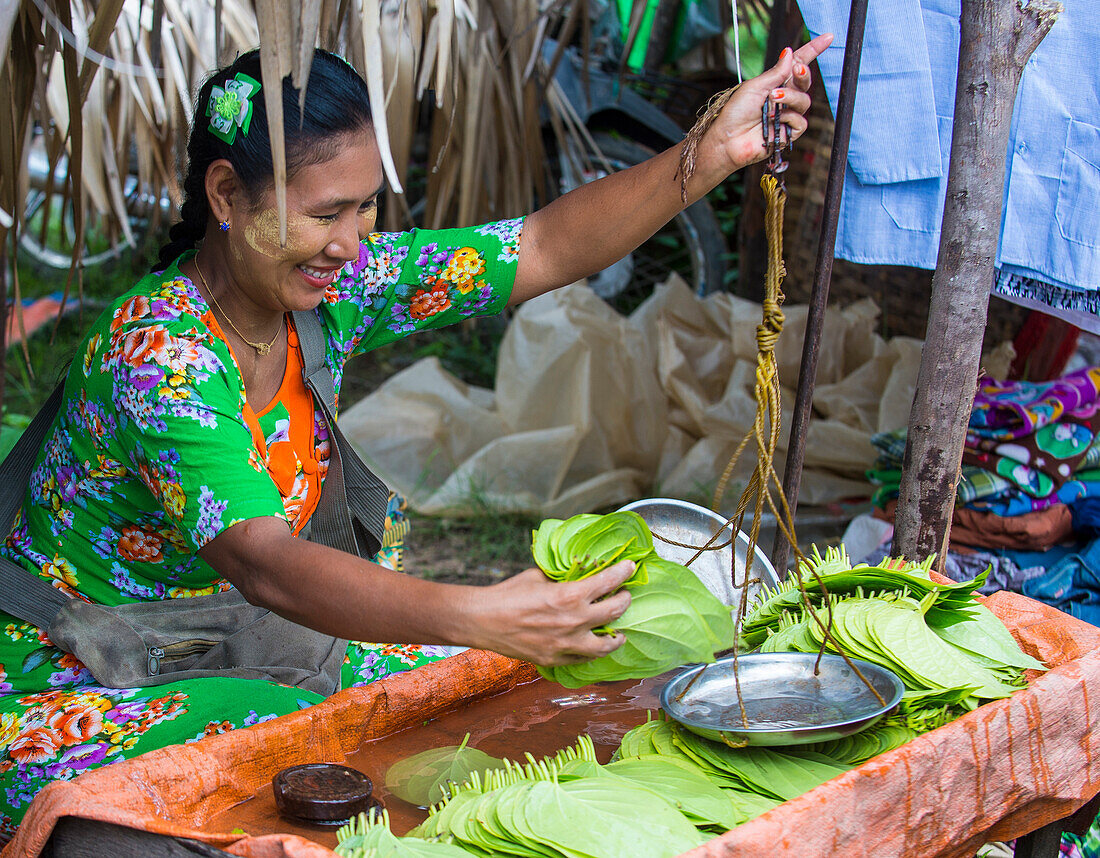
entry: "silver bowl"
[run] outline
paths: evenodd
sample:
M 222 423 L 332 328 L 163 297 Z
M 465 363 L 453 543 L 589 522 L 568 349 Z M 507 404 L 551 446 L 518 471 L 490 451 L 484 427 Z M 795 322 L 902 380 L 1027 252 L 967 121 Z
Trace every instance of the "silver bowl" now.
M 732 560 L 736 555 L 736 580 L 740 584 L 746 580 L 745 572 L 750 541 L 748 535 L 740 531 L 732 542 L 733 530 L 724 517 L 704 507 L 682 500 L 666 498 L 647 498 L 630 503 L 620 509 L 635 512 L 645 520 L 654 536 L 654 546 L 658 555 L 666 560 L 688 566 L 718 599 L 734 608 L 735 621 L 739 618 L 737 612 L 740 605 L 740 587 L 733 587 Z M 763 587 L 774 588 L 778 585 L 778 578 L 773 566 L 760 547 L 756 545 L 748 578 L 748 605 L 752 603 Z M 712 543 L 717 546 L 729 542 L 721 549 L 704 551 L 692 562 L 693 556 L 721 530 L 721 535 Z
M 870 727 L 897 705 L 905 689 L 901 681 L 893 672 L 867 661 L 850 659 L 885 701 L 881 702 L 840 655 L 823 654 L 816 674 L 817 653 L 746 653 L 735 657 L 729 654 L 713 664 L 689 666 L 674 676 L 664 686 L 660 699 L 663 710 L 672 718 L 696 734 L 734 746 L 776 746 L 808 744 L 840 738 Z M 738 689 L 745 709 L 745 722 L 738 702 Z

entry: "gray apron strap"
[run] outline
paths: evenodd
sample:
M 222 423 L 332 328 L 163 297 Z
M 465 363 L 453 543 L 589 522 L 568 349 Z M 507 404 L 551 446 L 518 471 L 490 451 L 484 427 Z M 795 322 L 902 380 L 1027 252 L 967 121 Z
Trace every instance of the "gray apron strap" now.
M 303 361 L 303 377 L 326 420 L 330 439 L 329 465 L 317 507 L 311 519 L 310 539 L 371 560 L 381 547 L 389 501 L 389 489 L 366 465 L 340 430 L 335 419 L 336 403 L 332 374 L 326 362 L 325 333 L 315 312 L 299 311 L 293 314 Z
M 41 448 L 48 430 L 58 412 L 63 395 L 64 381 L 54 391 L 0 465 L 0 538 L 7 538 L 23 501 L 35 460 Z M 70 597 L 48 584 L 43 578 L 0 556 L 0 606 L 15 617 L 43 629 L 48 627 L 62 606 L 69 601 Z

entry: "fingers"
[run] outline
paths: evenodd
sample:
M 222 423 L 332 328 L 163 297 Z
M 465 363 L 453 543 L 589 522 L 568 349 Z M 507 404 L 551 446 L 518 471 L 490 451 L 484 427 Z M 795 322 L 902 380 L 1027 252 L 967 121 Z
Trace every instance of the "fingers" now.
M 590 594 L 589 598 L 593 600 L 601 598 L 615 591 L 633 575 L 636 565 L 631 561 L 622 561 L 584 580 L 589 589 Z
M 808 129 L 808 123 L 805 117 L 800 113 L 794 111 L 786 110 L 780 113 L 781 133 L 783 136 L 782 143 L 787 146 L 799 138 Z
M 769 88 L 775 88 L 783 85 L 792 78 L 793 66 L 793 50 L 788 47 L 783 49 L 775 65 L 754 79 Z
M 798 91 L 805 92 L 810 88 L 811 78 L 809 64 L 833 42 L 833 34 L 822 34 L 795 51 L 788 47 L 783 49 L 775 65 L 757 78 L 762 83 L 770 87 L 785 86 Z
M 803 114 L 809 109 L 811 101 L 810 97 L 806 92 L 789 87 L 779 87 L 770 93 L 773 104 L 781 107 L 773 106 L 773 110 L 779 108 L 781 121 L 785 121 L 784 114 L 792 112 Z
M 789 82 L 790 86 L 800 91 L 805 92 L 809 90 L 811 83 L 811 75 L 809 70 L 809 66 L 796 59 L 793 64 L 792 71 L 792 76 Z
M 609 635 L 597 635 L 589 633 L 587 640 L 582 643 L 575 651 L 560 653 L 547 662 L 547 666 L 552 666 L 577 663 L 605 656 L 621 646 L 625 641 L 625 636 L 620 633 Z
M 808 91 L 811 83 L 811 76 L 809 68 L 810 63 L 826 49 L 833 41 L 833 34 L 824 34 L 817 37 L 793 53 L 790 76 L 784 80 L 787 85 L 804 92 Z
M 807 66 L 830 46 L 833 40 L 833 34 L 829 33 L 825 33 L 816 37 L 795 51 L 793 58 L 794 62 Z

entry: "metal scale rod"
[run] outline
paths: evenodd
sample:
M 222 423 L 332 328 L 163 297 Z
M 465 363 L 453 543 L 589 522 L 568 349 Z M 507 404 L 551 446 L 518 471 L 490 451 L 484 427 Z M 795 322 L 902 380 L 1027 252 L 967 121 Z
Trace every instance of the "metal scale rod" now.
M 840 205 L 846 168 L 857 82 L 863 43 L 868 0 L 852 0 L 850 12 L 836 114 L 829 173 L 826 188 L 820 239 L 810 300 L 797 389 L 783 478 L 783 490 L 793 517 L 796 511 L 805 453 L 806 434 L 809 421 L 819 356 L 821 335 L 831 279 Z M 781 581 L 786 578 L 790 546 L 781 528 L 777 526 L 771 559 Z

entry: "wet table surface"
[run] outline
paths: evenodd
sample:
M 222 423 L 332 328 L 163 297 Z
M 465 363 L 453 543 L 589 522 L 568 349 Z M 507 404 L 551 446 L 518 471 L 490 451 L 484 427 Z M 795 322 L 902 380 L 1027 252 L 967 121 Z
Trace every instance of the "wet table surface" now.
M 467 733 L 471 734 L 468 745 L 493 756 L 523 761 L 525 752 L 541 758 L 574 743 L 579 735 L 588 734 L 594 743 L 599 761 L 606 764 L 627 731 L 647 720 L 647 711 L 658 711 L 660 690 L 671 674 L 645 680 L 598 684 L 570 690 L 542 679 L 522 685 L 504 694 L 475 702 L 422 725 L 369 742 L 342 760 L 332 760 L 365 773 L 374 783 L 374 794 L 388 809 L 391 827 L 396 834 L 404 834 L 425 819 L 427 810 L 409 804 L 388 793 L 385 787 L 385 772 L 398 761 L 431 748 L 460 744 Z M 253 836 L 274 833 L 297 834 L 331 848 L 336 845 L 336 827 L 296 823 L 278 815 L 271 787 L 268 783 L 255 796 L 212 817 L 203 828 L 211 832 L 226 832 L 240 829 Z

